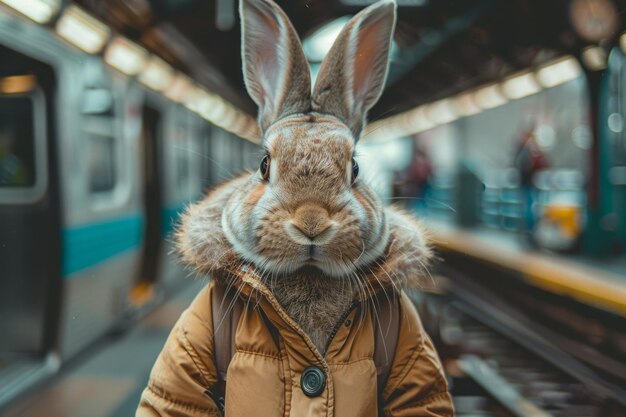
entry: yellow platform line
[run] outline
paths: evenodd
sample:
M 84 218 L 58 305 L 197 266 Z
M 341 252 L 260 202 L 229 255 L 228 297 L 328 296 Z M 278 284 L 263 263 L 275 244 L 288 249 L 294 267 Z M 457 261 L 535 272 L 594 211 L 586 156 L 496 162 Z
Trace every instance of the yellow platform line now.
M 621 315 L 626 317 L 626 270 L 624 276 L 587 265 L 579 262 L 556 258 L 552 256 L 525 252 L 504 247 L 486 241 L 469 233 L 457 230 L 441 230 L 437 228 L 431 230 L 433 242 L 440 249 L 452 251 L 492 264 L 517 271 L 531 284 L 553 293 L 569 296 L 583 302 Z

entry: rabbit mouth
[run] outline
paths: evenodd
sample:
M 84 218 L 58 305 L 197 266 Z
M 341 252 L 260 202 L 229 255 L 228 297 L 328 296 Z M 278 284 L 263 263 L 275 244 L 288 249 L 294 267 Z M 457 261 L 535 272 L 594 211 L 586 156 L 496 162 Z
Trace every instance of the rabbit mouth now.
M 322 256 L 320 247 L 318 245 L 310 244 L 307 249 L 308 251 L 308 257 L 306 260 L 307 263 L 315 263 L 320 262 L 323 260 L 323 256 Z

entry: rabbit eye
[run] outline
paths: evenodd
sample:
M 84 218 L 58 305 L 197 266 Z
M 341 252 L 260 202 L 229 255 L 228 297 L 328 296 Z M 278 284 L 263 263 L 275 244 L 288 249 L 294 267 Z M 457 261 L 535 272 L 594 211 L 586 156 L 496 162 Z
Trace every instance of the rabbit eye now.
M 359 166 L 355 159 L 353 157 L 352 160 L 352 183 L 354 183 L 354 182 L 358 176 L 359 172 Z
M 262 160 L 260 166 L 260 171 L 261 175 L 264 180 L 268 180 L 269 179 L 270 169 L 270 159 L 269 155 L 266 155 Z

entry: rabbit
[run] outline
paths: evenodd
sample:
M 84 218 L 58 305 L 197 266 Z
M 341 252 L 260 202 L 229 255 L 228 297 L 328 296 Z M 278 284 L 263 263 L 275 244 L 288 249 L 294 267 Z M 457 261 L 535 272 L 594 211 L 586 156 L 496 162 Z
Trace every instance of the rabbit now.
M 247 91 L 259 108 L 258 117 L 264 155 L 256 172 L 245 174 L 222 185 L 185 213 L 177 238 L 183 261 L 202 273 L 212 275 L 247 264 L 252 265 L 286 311 L 309 335 L 319 349 L 326 344 L 333 325 L 356 295 L 365 297 L 374 293 L 371 276 L 394 287 L 417 286 L 426 273 L 431 254 L 426 233 L 418 221 L 394 208 L 385 208 L 377 195 L 361 178 L 354 151 L 364 129 L 367 113 L 378 100 L 384 88 L 396 16 L 396 6 L 393 0 L 382 0 L 355 15 L 342 30 L 322 63 L 315 85 L 312 89 L 310 70 L 297 33 L 285 13 L 271 0 L 242 0 L 241 4 L 243 72 Z
M 440 360 L 405 289 L 418 287 L 427 273 L 432 254 L 424 228 L 415 218 L 393 207 L 386 207 L 363 180 L 355 156 L 355 147 L 363 131 L 367 112 L 381 96 L 386 77 L 396 9 L 394 1 L 382 0 L 355 15 L 343 29 L 322 64 L 315 85 L 311 90 L 310 72 L 297 34 L 284 12 L 272 0 L 241 0 L 243 70 L 247 90 L 260 109 L 258 118 L 264 152 L 257 171 L 243 174 L 221 185 L 187 209 L 175 236 L 183 263 L 214 280 L 202 289 L 174 326 L 154 366 L 137 411 L 137 417 L 170 416 L 324 416 L 359 417 L 423 415 L 449 417 L 455 413 Z

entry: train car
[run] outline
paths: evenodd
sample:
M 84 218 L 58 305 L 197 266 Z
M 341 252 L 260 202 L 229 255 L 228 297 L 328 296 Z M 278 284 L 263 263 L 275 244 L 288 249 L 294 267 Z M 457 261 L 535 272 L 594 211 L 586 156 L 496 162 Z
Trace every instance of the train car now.
M 5 158 L 0 178 L 0 335 L 0 403 L 5 402 L 31 384 L 49 374 L 111 330 L 128 322 L 182 282 L 186 274 L 173 260 L 171 234 L 180 212 L 209 186 L 248 166 L 242 156 L 254 152 L 255 145 L 212 125 L 197 114 L 106 65 L 100 56 L 87 54 L 51 33 L 50 29 L 0 10 L 0 158 Z

